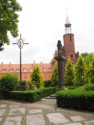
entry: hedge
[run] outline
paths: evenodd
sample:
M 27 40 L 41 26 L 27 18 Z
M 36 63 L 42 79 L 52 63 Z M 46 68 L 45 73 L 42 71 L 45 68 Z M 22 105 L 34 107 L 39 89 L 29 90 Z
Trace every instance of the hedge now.
M 60 107 L 70 108 L 79 109 L 86 110 L 90 110 L 94 111 L 94 91 L 83 91 L 79 89 L 75 89 L 77 90 L 65 90 L 59 91 L 56 93 L 57 105 Z
M 17 100 L 23 101 L 34 102 L 40 100 L 42 99 L 40 98 L 42 98 L 55 93 L 55 88 L 51 87 L 48 88 L 35 90 L 25 91 L 13 91 L 9 92 L 5 95 L 6 97 L 4 98 Z

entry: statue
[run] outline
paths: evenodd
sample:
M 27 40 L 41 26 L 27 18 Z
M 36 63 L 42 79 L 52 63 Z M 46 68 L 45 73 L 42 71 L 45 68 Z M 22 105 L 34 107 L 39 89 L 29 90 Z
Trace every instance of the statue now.
M 64 66 L 63 68 L 63 62 L 65 59 L 65 57 L 63 57 L 62 52 L 62 45 L 60 40 L 58 40 L 57 49 L 58 47 L 58 56 L 54 58 L 57 60 L 58 68 L 58 79 L 59 89 L 64 89 L 64 71 L 63 73 L 64 69 L 63 71 Z

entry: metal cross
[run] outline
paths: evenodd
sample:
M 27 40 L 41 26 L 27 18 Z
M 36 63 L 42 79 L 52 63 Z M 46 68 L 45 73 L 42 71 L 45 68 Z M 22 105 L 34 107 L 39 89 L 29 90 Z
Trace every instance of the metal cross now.
M 21 51 L 22 47 L 23 49 L 24 44 L 30 44 L 28 43 L 24 43 L 23 38 L 22 40 L 21 35 L 20 33 L 20 38 L 17 43 L 12 43 L 14 44 L 18 44 L 19 50 L 20 48 L 20 83 L 22 80 L 22 64 L 21 66 L 22 62 Z

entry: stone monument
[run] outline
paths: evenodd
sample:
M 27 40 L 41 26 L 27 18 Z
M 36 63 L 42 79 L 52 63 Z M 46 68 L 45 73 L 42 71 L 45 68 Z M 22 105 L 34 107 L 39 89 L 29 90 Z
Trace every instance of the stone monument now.
M 64 71 L 63 62 L 65 59 L 65 58 L 62 54 L 62 45 L 60 40 L 59 39 L 57 45 L 58 51 L 58 55 L 54 58 L 57 60 L 58 68 L 58 79 L 59 89 L 64 89 Z

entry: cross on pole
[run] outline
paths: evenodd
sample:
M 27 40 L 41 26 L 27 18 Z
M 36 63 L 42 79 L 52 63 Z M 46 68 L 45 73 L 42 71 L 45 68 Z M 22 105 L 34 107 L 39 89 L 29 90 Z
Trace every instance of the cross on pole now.
M 22 55 L 21 57 L 22 53 L 21 55 L 21 49 L 23 48 L 24 44 L 30 44 L 28 43 L 24 43 L 23 38 L 22 40 L 21 35 L 20 33 L 20 38 L 17 43 L 13 43 L 13 44 L 17 44 L 20 50 L 20 83 L 22 80 L 22 64 L 21 66 L 22 62 Z

